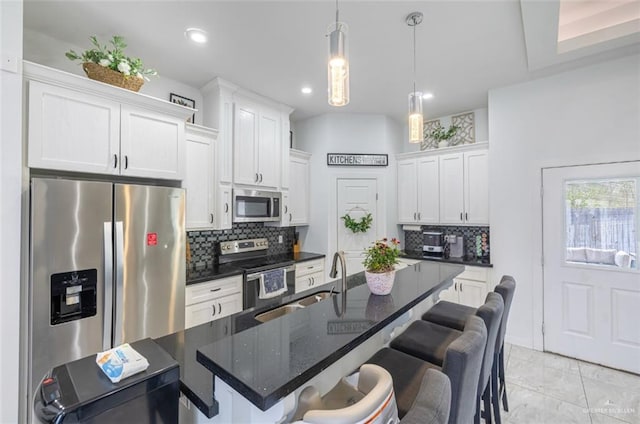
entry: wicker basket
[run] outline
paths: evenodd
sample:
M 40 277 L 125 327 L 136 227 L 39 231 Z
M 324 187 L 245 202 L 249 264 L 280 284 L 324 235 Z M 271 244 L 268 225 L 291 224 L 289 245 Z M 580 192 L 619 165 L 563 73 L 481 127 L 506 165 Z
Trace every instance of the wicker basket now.
M 95 63 L 90 62 L 86 62 L 81 66 L 89 78 L 95 80 L 123 88 L 136 92 L 138 92 L 144 83 L 144 79 L 134 76 L 127 76 L 121 73 Z

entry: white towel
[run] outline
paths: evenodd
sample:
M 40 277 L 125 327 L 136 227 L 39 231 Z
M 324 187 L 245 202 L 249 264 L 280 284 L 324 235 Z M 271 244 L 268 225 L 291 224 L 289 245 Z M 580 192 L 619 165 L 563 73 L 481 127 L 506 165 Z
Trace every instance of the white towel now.
M 287 292 L 286 275 L 286 269 L 277 269 L 275 270 L 267 271 L 262 274 L 260 278 L 260 286 L 259 299 L 267 299 L 275 297 Z

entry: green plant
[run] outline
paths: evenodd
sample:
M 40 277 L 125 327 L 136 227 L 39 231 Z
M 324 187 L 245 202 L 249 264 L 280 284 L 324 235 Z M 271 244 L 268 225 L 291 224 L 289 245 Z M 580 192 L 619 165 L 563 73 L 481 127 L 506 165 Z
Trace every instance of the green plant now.
M 441 125 L 439 125 L 433 129 L 429 135 L 432 138 L 438 141 L 445 141 L 453 138 L 456 134 L 460 127 L 456 125 L 452 125 L 445 131 Z
M 385 237 L 384 239 L 375 241 L 372 246 L 365 250 L 365 259 L 363 263 L 367 271 L 377 273 L 382 273 L 392 271 L 396 263 L 398 263 L 397 259 L 400 254 L 398 246 L 400 243 L 397 239 L 393 238 L 390 242 Z
M 122 36 L 115 36 L 109 41 L 113 47 L 110 51 L 107 45 L 101 45 L 95 36 L 88 37 L 95 48 L 85 51 L 80 55 L 73 50 L 68 51 L 65 55 L 69 60 L 80 60 L 83 62 L 90 62 L 95 63 L 121 73 L 127 76 L 134 76 L 148 80 L 147 75 L 157 75 L 157 71 L 150 69 L 145 69 L 142 62 L 139 58 L 132 58 L 125 55 L 124 50 L 127 46 Z
M 368 231 L 371 227 L 372 222 L 373 220 L 372 216 L 369 212 L 358 221 L 354 220 L 348 213 L 341 217 L 344 221 L 345 227 L 349 229 L 354 233 L 358 233 L 360 232 L 364 233 Z

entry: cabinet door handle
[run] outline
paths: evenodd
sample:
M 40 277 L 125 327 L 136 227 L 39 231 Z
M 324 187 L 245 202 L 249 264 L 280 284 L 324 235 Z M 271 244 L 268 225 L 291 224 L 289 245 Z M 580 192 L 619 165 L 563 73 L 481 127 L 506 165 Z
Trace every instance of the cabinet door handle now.
M 414 217 L 414 221 L 417 220 L 417 214 L 415 211 L 413 215 Z
M 125 155 L 125 169 L 128 169 L 128 157 L 129 156 Z
M 288 206 L 286 205 L 285 204 L 284 211 L 285 214 L 288 213 Z
M 210 292 L 216 292 L 221 290 L 221 287 L 217 287 L 219 288 L 211 289 Z
M 454 291 L 457 291 L 458 289 L 458 283 L 455 283 L 454 286 Z
M 315 278 L 313 277 L 311 277 L 312 281 L 312 285 L 315 285 Z
M 421 218 L 421 214 L 422 213 L 418 212 L 417 216 L 418 218 L 418 222 Z
M 113 166 L 115 170 L 117 167 L 118 162 L 118 158 L 117 154 L 112 155 L 114 156 L 114 164 Z
M 260 178 L 259 182 L 262 183 L 263 179 L 263 175 L 264 174 L 260 173 Z
M 460 216 L 460 220 L 463 221 L 463 214 L 461 211 Z
M 225 205 L 224 212 L 227 213 L 228 213 L 229 209 L 229 207 L 228 203 L 225 203 Z
M 216 311 L 215 309 L 215 305 L 212 305 L 212 316 L 215 316 Z
M 292 215 L 293 214 L 289 213 L 289 220 L 292 221 Z
M 309 283 L 308 281 L 308 287 L 311 287 L 311 278 L 308 278 Z
M 460 292 L 464 291 L 463 290 L 463 285 L 461 282 L 460 287 Z
M 214 215 L 212 212 L 210 215 L 210 223 L 213 223 L 214 221 Z
M 221 305 L 219 302 L 218 307 L 219 307 L 218 312 L 220 315 L 221 311 Z
M 259 175 L 257 172 L 255 175 L 255 182 L 258 182 L 259 180 Z
M 465 212 L 465 220 L 468 221 L 468 214 L 469 213 Z

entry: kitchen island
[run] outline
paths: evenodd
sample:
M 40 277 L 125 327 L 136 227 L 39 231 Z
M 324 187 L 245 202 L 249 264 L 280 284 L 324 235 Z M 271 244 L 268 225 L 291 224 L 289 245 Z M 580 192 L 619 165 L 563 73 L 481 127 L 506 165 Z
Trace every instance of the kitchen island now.
M 284 422 L 295 408 L 297 394 L 308 385 L 313 384 L 323 393 L 333 386 L 341 377 L 355 370 L 370 356 L 387 343 L 396 329 L 417 318 L 437 300 L 438 293 L 451 285 L 453 278 L 464 270 L 463 266 L 441 263 L 422 262 L 397 272 L 393 292 L 387 296 L 372 295 L 366 285 L 363 272 L 348 278 L 348 291 L 261 324 L 254 317 L 265 310 L 250 310 L 161 338 L 157 340 L 181 365 L 181 389 L 203 414 L 192 413 L 190 421 L 206 422 L 209 416 L 212 422 Z M 317 291 L 340 290 L 338 282 L 334 281 L 318 287 Z M 280 303 L 285 304 L 310 294 L 306 293 L 285 298 Z

